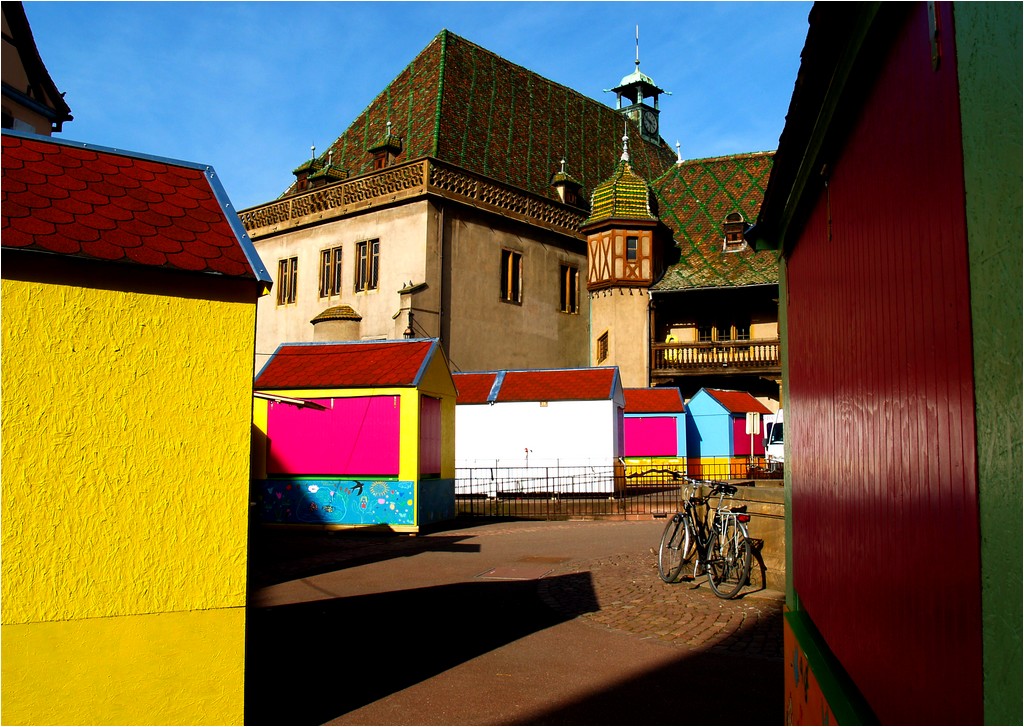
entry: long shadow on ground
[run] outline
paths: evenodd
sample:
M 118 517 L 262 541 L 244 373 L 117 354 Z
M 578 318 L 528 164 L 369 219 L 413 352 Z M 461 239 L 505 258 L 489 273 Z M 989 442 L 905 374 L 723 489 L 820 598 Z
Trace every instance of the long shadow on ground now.
M 247 724 L 320 724 L 414 684 L 527 635 L 573 618 L 575 614 L 554 612 L 539 599 L 534 581 L 464 583 L 248 610 L 247 623 L 245 720 Z M 562 575 L 560 587 L 593 594 L 589 573 Z M 596 599 L 578 601 L 580 612 L 597 609 Z
M 350 531 L 307 531 L 252 528 L 250 532 L 248 581 L 250 590 L 257 589 L 284 582 L 395 558 L 410 557 L 426 551 L 478 552 L 481 546 L 460 542 L 472 536 L 451 536 L 413 537 L 386 533 Z

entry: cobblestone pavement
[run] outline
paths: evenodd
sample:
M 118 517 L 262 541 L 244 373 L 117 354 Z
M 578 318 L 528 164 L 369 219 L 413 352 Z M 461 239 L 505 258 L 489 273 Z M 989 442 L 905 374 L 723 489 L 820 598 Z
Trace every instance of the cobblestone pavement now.
M 563 581 L 544 577 L 538 583 L 539 594 L 549 606 L 561 612 L 580 615 L 576 617 L 595 626 L 609 628 L 691 649 L 704 649 L 756 657 L 781 658 L 783 654 L 782 633 L 783 594 L 772 591 L 745 591 L 736 599 L 726 601 L 715 596 L 703 578 L 671 584 L 664 583 L 657 574 L 656 556 L 653 552 L 644 554 L 625 554 L 593 561 L 563 564 L 550 575 L 589 572 L 591 581 L 588 589 L 571 589 L 563 588 Z

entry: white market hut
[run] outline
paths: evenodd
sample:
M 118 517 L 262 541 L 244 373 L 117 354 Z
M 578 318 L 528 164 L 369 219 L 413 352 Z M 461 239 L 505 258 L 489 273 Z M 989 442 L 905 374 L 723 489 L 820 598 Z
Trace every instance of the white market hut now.
M 455 449 L 457 481 L 465 494 L 509 495 L 555 493 L 611 493 L 615 491 L 616 470 L 624 453 L 623 409 L 626 403 L 617 367 L 600 368 L 474 372 L 452 374 L 457 388 Z

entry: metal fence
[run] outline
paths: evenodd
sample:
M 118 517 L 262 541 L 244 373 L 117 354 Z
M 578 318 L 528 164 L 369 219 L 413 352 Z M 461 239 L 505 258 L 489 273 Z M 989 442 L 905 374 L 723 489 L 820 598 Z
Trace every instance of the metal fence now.
M 781 470 L 768 471 L 762 458 L 743 458 L 743 463 L 660 462 L 656 461 L 627 462 L 620 461 L 605 465 L 543 466 L 481 466 L 457 468 L 455 484 L 456 509 L 457 515 L 487 517 L 552 520 L 621 517 L 674 512 L 678 509 L 685 475 L 705 480 L 741 482 L 745 480 L 781 478 Z

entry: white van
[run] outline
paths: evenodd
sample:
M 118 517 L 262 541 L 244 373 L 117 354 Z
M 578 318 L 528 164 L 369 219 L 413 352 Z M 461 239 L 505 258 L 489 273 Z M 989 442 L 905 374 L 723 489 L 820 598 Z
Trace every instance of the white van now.
M 781 408 L 776 414 L 771 414 L 763 416 L 764 428 L 764 445 L 766 460 L 766 468 L 770 471 L 781 469 L 784 463 L 783 439 L 784 433 L 784 415 Z

